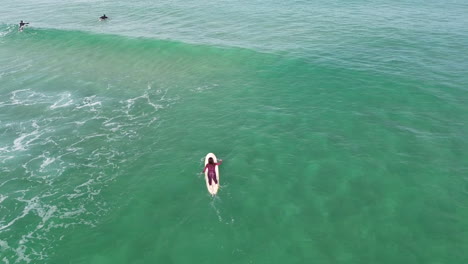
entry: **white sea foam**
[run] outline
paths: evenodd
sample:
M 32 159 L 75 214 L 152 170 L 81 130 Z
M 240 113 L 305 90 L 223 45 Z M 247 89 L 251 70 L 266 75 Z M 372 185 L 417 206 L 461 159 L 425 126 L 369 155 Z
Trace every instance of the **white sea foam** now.
M 20 245 L 19 247 L 14 250 L 16 252 L 17 258 L 15 262 L 16 263 L 21 263 L 23 261 L 30 264 L 31 260 L 28 255 L 25 254 L 27 247 L 24 245 Z
M 7 241 L 0 240 L 0 249 L 3 251 L 9 248 Z
M 5 153 L 9 152 L 9 151 L 8 147 L 3 147 L 1 148 L 0 149 L 0 153 Z
M 201 86 L 191 89 L 191 91 L 198 93 L 200 93 L 206 91 L 211 90 L 219 86 L 217 85 L 219 84 L 214 84 L 210 85 L 205 85 Z
M 14 156 L 0 156 L 0 162 L 4 164 L 5 162 L 9 160 L 14 158 Z M 10 171 L 5 168 L 1 168 L 5 171 Z
M 19 137 L 14 140 L 13 145 L 13 150 L 26 150 L 30 144 L 31 143 L 38 139 L 38 138 L 43 134 L 39 132 L 37 123 L 33 122 L 32 126 L 37 129 L 29 133 L 22 133 Z
M 50 96 L 45 95 L 45 94 L 33 91 L 29 89 L 19 89 L 21 90 L 16 90 L 12 92 L 11 91 L 10 102 L 9 106 L 10 105 L 22 105 L 26 106 L 31 105 L 47 103 L 50 99 Z
M 167 90 L 144 91 L 138 96 L 120 101 L 119 107 L 108 113 L 102 108 L 104 102 L 94 95 L 77 100 L 69 92 L 51 96 L 37 93 L 40 102 L 48 102 L 43 106 L 48 110 L 61 110 L 66 107 L 78 112 L 79 117 L 73 119 L 54 111 L 47 111 L 51 118 L 19 123 L 19 132 L 11 138 L 8 146 L 0 148 L 0 163 L 10 156 L 21 157 L 19 166 L 23 165 L 25 178 L 34 185 L 29 189 L 20 191 L 14 196 L 8 194 L 0 196 L 0 204 L 11 200 L 17 202 L 19 211 L 0 222 L 0 233 L 9 234 L 9 257 L 3 261 L 23 263 L 33 263 L 46 257 L 47 250 L 42 251 L 34 245 L 43 240 L 56 240 L 60 237 L 54 235 L 53 229 L 63 230 L 69 227 L 80 225 L 95 226 L 101 214 L 109 210 L 109 206 L 99 198 L 103 187 L 108 182 L 114 180 L 119 173 L 97 172 L 95 168 L 105 168 L 117 171 L 120 165 L 136 157 L 125 158 L 125 153 L 121 152 L 108 141 L 119 142 L 124 137 L 142 137 L 141 129 L 160 120 L 154 113 L 175 100 L 166 96 Z M 34 93 L 30 90 L 17 90 L 7 103 L 24 104 L 32 103 Z M 62 181 L 58 176 L 69 168 L 78 169 L 82 180 L 77 184 L 73 181 Z M 24 223 L 23 218 L 31 220 L 27 227 L 29 233 L 13 232 L 16 228 Z M 55 127 L 63 123 L 65 128 L 56 130 L 69 132 L 68 127 L 74 132 L 64 135 L 55 132 Z M 42 194 L 31 199 L 31 195 L 37 191 L 44 192 L 45 188 L 49 190 L 47 194 Z M 92 126 L 97 126 L 97 130 L 87 130 Z M 88 143 L 93 143 L 91 149 Z M 60 182 L 61 186 L 53 183 Z M 80 127 L 92 123 L 90 126 Z M 31 232 L 30 224 L 33 228 Z
M 69 93 L 65 93 L 60 95 L 60 99 L 58 101 L 54 102 L 55 103 L 48 108 L 53 109 L 54 109 L 66 107 L 72 105 L 73 101 L 73 99 L 71 99 L 71 94 Z
M 96 96 L 92 96 L 88 97 L 85 97 L 80 105 L 75 107 L 75 109 L 89 108 L 90 110 L 90 111 L 94 112 L 98 110 L 96 109 L 99 108 L 102 106 L 102 102 L 96 100 Z
M 30 175 L 30 176 L 34 177 L 38 176 L 44 180 L 50 185 L 52 183 L 50 179 L 52 175 L 56 177 L 61 175 L 64 170 L 65 165 L 63 161 L 58 158 L 53 157 L 49 157 L 49 153 L 47 152 L 42 153 L 42 154 L 31 159 L 27 162 L 21 166 L 25 169 L 25 173 Z M 54 166 L 48 166 L 53 163 L 58 163 Z
M 91 193 L 91 188 L 88 186 L 94 182 L 94 179 L 89 179 L 89 180 L 79 185 L 74 188 L 74 193 L 72 194 L 68 194 L 66 195 L 68 200 L 70 201 L 73 199 L 75 199 L 85 195 Z M 83 192 L 81 188 L 86 187 L 87 191 L 88 192 Z
M 11 33 L 15 30 L 15 26 L 11 25 L 9 25 L 4 31 L 0 31 L 0 37 L 3 37 Z
M 2 203 L 7 197 L 8 199 L 8 196 L 0 194 L 0 203 Z
M 18 234 L 19 237 L 15 245 L 9 245 L 8 242 L 0 240 L 0 250 L 3 251 L 9 250 L 15 256 L 14 259 L 5 257 L 2 259 L 4 263 L 9 263 L 9 261 L 14 261 L 14 263 L 29 263 L 33 260 L 42 260 L 47 258 L 47 254 L 42 251 L 37 251 L 37 248 L 31 247 L 30 244 L 40 240 L 48 240 L 47 235 L 43 235 L 52 228 L 46 225 L 52 217 L 56 216 L 59 212 L 57 206 L 53 205 L 49 205 L 42 202 L 41 198 L 50 197 L 57 194 L 48 192 L 40 197 L 36 196 L 31 199 L 18 198 L 15 200 L 22 202 L 26 203 L 26 204 L 21 215 L 12 220 L 7 224 L 0 227 L 0 232 L 4 232 L 17 221 L 29 214 L 33 213 L 39 217 L 40 221 L 36 226 L 34 230 L 22 235 Z M 29 191 L 30 190 L 21 190 L 14 193 L 22 193 L 24 198 Z
M 0 231 L 4 230 L 8 228 L 14 224 L 14 223 L 20 219 L 21 219 L 27 215 L 36 205 L 36 203 L 28 203 L 23 210 L 22 214 L 19 216 L 10 221 L 8 224 L 1 226 L 0 227 Z
M 82 214 L 86 212 L 86 210 L 82 204 L 79 209 L 75 210 L 68 210 L 67 208 L 67 211 L 62 213 L 59 218 L 63 219 L 64 218 L 74 218 L 78 215 Z
M 47 157 L 40 166 L 40 169 L 41 171 L 47 166 L 55 161 L 55 158 L 51 158 Z

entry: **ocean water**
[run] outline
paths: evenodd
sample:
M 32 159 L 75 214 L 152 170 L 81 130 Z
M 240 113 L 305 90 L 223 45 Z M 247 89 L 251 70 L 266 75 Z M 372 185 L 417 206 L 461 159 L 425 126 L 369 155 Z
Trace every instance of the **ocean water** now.
M 179 1 L 106 1 L 0 0 L 0 262 L 5 263 L 92 263 L 318 263 L 322 264 L 403 263 L 445 264 L 468 263 L 468 2 L 452 0 L 354 1 L 288 1 Z M 211 151 L 225 161 L 220 167 L 221 190 L 213 199 L 207 192 L 202 172 L 204 156 Z M 22 32 L 17 32 L 19 19 L 32 23 Z M 97 21 L 103 13 L 110 17 L 109 21 Z

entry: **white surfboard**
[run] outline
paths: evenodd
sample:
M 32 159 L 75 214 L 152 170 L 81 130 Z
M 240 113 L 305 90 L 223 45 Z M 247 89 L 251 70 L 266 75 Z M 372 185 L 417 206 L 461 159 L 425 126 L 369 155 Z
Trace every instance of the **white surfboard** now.
M 218 184 L 215 184 L 213 180 L 211 186 L 209 185 L 208 174 L 208 170 L 205 171 L 205 179 L 207 188 L 209 192 L 212 196 L 216 195 L 217 192 L 219 188 L 220 178 L 220 176 L 218 166 L 215 167 L 217 182 L 218 180 Z M 214 153 L 208 153 L 205 158 L 205 167 L 207 163 L 208 165 L 208 161 L 210 157 L 213 158 L 214 162 L 217 163 L 217 159 Z

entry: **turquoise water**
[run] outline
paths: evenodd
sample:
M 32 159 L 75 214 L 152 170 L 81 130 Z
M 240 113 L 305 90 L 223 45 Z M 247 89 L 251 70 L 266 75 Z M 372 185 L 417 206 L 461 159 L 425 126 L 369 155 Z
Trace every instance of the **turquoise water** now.
M 15 2 L 0 0 L 0 260 L 4 263 L 350 263 L 468 263 L 468 231 L 468 29 L 468 4 L 461 1 L 275 1 L 112 1 L 75 1 L 71 3 L 47 0 Z M 221 189 L 214 199 L 208 194 L 201 174 L 206 153 L 213 152 L 225 161 L 220 168 Z M 16 23 L 22 19 L 32 23 L 24 32 L 18 32 Z M 104 13 L 112 19 L 101 23 L 96 18 Z

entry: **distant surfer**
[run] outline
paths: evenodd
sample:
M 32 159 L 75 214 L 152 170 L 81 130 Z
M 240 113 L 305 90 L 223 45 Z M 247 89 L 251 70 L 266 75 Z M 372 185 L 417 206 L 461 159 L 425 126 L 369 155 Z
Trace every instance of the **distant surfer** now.
M 218 182 L 216 176 L 216 169 L 215 171 L 216 166 L 220 165 L 222 164 L 222 160 L 220 158 L 219 163 L 215 163 L 212 157 L 210 157 L 202 173 L 205 173 L 206 170 L 208 170 L 208 177 L 210 187 L 212 184 L 212 179 L 215 182 L 213 183 L 218 184 Z
M 103 16 L 100 17 L 100 20 L 104 20 L 108 19 L 108 18 L 104 13 Z
M 22 19 L 19 24 L 19 31 L 23 31 L 24 27 L 30 23 L 28 22 L 24 22 Z

